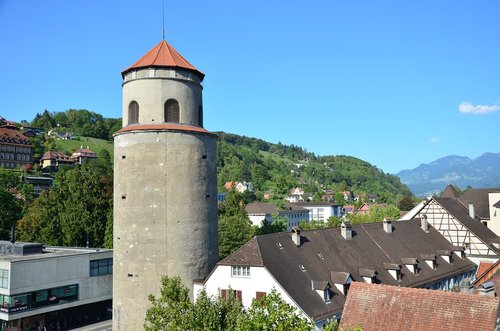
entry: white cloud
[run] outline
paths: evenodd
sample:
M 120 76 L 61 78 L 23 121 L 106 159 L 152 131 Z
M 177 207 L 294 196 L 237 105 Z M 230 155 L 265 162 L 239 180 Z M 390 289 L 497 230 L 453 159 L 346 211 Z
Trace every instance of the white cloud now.
M 486 114 L 498 111 L 500 111 L 500 105 L 474 105 L 469 102 L 461 102 L 459 106 L 459 111 L 465 114 L 478 114 L 476 115 Z
M 439 138 L 434 137 L 432 138 L 428 141 L 432 144 L 436 144 L 440 142 Z

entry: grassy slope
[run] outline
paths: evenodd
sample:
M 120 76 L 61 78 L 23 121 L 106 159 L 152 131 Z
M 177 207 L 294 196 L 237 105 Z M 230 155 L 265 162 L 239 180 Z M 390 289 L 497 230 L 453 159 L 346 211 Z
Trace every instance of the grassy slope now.
M 107 150 L 110 154 L 113 160 L 113 141 L 108 141 L 100 139 L 88 137 L 78 137 L 79 140 L 56 140 L 57 150 L 63 151 L 68 154 L 70 154 L 75 151 L 82 147 L 85 148 L 89 147 L 92 150 L 98 154 L 102 149 Z

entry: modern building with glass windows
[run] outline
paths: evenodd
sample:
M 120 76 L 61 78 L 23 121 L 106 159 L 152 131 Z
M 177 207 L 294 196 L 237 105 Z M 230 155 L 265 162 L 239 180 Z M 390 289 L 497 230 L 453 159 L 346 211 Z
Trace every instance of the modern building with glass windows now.
M 49 330 L 66 329 L 102 320 L 111 318 L 112 296 L 112 273 L 113 267 L 112 250 L 102 249 L 58 247 L 46 247 L 38 243 L 13 243 L 6 241 L 0 241 L 0 331 L 7 330 L 30 330 L 34 327 L 45 327 Z

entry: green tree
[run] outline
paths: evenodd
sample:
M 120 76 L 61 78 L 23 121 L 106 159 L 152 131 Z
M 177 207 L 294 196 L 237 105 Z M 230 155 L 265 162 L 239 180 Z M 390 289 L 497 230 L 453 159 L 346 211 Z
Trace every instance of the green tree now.
M 27 207 L 33 198 L 33 192 L 31 186 L 20 181 L 20 173 L 18 172 L 11 171 L 0 168 L 0 238 L 7 241 L 10 237 L 10 232 L 12 227 L 22 216 Z
M 398 208 L 403 211 L 410 211 L 415 205 L 413 200 L 412 197 L 408 196 L 404 196 L 399 202 L 398 204 Z

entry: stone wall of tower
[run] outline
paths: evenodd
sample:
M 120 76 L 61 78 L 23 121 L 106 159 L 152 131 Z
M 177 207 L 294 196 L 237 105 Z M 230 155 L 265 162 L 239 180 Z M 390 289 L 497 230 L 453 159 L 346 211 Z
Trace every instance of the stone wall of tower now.
M 114 209 L 113 330 L 142 330 L 147 309 L 150 307 L 148 294 L 159 295 L 162 275 L 179 276 L 186 287 L 192 290 L 194 280 L 206 278 L 218 260 L 217 223 L 216 136 L 198 126 L 199 108 L 202 102 L 200 78 L 194 73 L 182 70 L 160 69 L 141 69 L 125 74 L 123 88 L 123 128 L 114 136 Z M 164 123 L 164 103 L 171 98 L 179 101 L 180 123 Z M 131 101 L 139 103 L 139 122 L 128 126 L 128 107 Z
M 192 280 L 205 278 L 217 261 L 218 255 L 217 243 L 216 174 L 216 138 L 211 135 L 175 132 L 137 132 L 115 135 L 114 243 L 113 314 L 114 330 L 141 330 L 148 305 L 147 294 L 159 295 L 161 276 L 180 276 L 185 286 L 192 290 Z

